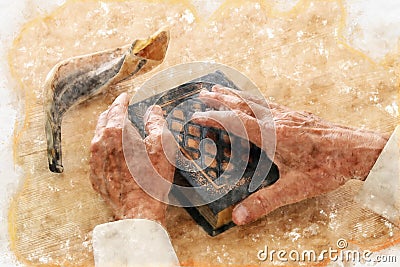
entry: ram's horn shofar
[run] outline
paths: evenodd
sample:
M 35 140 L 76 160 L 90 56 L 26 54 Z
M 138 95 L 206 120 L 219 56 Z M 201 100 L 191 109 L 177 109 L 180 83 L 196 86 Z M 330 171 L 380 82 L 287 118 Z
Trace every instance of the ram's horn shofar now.
M 63 173 L 61 143 L 61 126 L 64 113 L 73 106 L 78 104 L 88 99 L 101 92 L 110 85 L 114 84 L 131 77 L 139 72 L 143 73 L 150 70 L 161 63 L 165 56 L 169 40 L 169 32 L 162 30 L 145 40 L 137 40 L 131 45 L 68 59 L 57 64 L 50 72 L 47 77 L 45 85 L 45 128 L 47 140 L 47 153 L 50 172 Z

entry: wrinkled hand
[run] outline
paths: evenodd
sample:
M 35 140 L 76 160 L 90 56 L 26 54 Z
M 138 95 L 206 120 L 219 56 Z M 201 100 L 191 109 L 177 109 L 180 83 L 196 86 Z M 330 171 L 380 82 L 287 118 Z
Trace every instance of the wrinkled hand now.
M 148 136 L 143 140 L 131 123 L 127 121 L 124 128 L 129 100 L 128 96 L 124 93 L 117 97 L 110 107 L 100 115 L 91 145 L 90 172 L 90 180 L 95 191 L 99 192 L 102 197 L 111 207 L 116 219 L 131 218 L 143 218 L 157 221 L 164 225 L 165 219 L 165 213 L 167 205 L 155 199 L 142 190 L 136 181 L 138 180 L 150 183 L 159 176 L 172 183 L 174 172 L 174 166 L 169 163 L 161 145 L 161 137 L 164 133 L 167 139 L 173 136 L 165 132 L 165 121 L 160 107 L 156 106 L 148 110 L 144 118 L 145 126 Z M 139 178 L 134 180 L 130 171 L 136 171 L 136 166 L 144 170 Z M 169 186 L 157 188 L 164 198 L 168 196 Z
M 375 132 L 341 126 L 326 121 L 310 113 L 293 111 L 285 107 L 274 103 L 270 103 L 231 89 L 215 86 L 211 92 L 202 91 L 199 96 L 206 104 L 220 110 L 194 113 L 193 121 L 206 126 L 219 127 L 224 126 L 226 130 L 245 138 L 248 138 L 251 142 L 264 149 L 269 156 L 274 156 L 274 163 L 278 166 L 280 177 L 276 183 L 260 190 L 251 195 L 235 207 L 232 216 L 235 223 L 241 225 L 246 224 L 259 218 L 282 206 L 293 203 L 322 194 L 337 188 L 351 178 L 365 179 L 388 139 Z M 276 146 L 275 155 L 269 155 L 268 150 L 272 144 L 268 141 L 261 142 L 275 129 L 276 139 Z M 239 118 L 247 132 L 246 136 L 239 132 L 234 117 Z

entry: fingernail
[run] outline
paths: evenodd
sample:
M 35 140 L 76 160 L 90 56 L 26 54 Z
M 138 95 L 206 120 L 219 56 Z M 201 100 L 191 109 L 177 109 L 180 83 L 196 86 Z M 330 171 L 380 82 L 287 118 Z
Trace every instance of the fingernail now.
M 200 114 L 197 112 L 195 112 L 192 116 L 192 117 L 191 119 L 196 121 L 200 121 L 204 120 L 204 117 Z
M 249 213 L 247 209 L 244 205 L 238 205 L 234 210 L 234 222 L 239 225 L 245 224 L 247 222 L 249 215 Z
M 212 87 L 212 91 L 215 91 L 222 88 L 223 87 L 219 84 L 217 84 Z
M 209 91 L 208 91 L 204 89 L 202 89 L 199 94 L 201 96 L 203 96 L 209 94 Z
M 153 105 L 151 110 L 153 114 L 162 115 L 162 108 L 158 105 Z

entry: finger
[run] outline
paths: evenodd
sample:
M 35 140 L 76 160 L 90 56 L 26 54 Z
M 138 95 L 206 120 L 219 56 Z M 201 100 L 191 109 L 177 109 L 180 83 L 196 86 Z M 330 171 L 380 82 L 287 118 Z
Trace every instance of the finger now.
M 92 144 L 99 141 L 103 134 L 105 128 L 110 127 L 108 128 L 117 127 L 122 128 L 123 121 L 122 118 L 125 115 L 129 99 L 126 93 L 124 93 L 117 97 L 114 101 L 110 107 L 105 111 L 100 114 L 96 127 L 94 136 L 92 140 Z
M 263 97 L 258 97 L 254 95 L 244 91 L 241 91 L 233 89 L 219 85 L 215 85 L 212 89 L 213 92 L 217 92 L 222 94 L 234 96 L 239 97 L 247 101 L 250 101 L 259 105 L 266 107 L 268 107 L 266 99 Z
M 267 101 L 264 97 L 258 97 L 252 94 L 247 93 L 249 92 L 240 91 L 225 87 L 223 87 L 220 85 L 216 85 L 211 89 L 215 92 L 218 92 L 224 94 L 240 96 L 242 98 L 251 103 L 254 103 L 263 107 L 271 109 L 271 111 L 282 112 L 287 112 L 291 110 L 285 106 L 276 103 L 271 101 Z
M 107 159 L 106 148 L 104 142 L 104 128 L 102 128 L 100 133 L 96 131 L 96 134 L 92 141 L 90 149 L 90 157 L 89 162 L 90 170 L 90 174 L 89 176 L 93 189 L 98 192 L 104 197 L 108 195 L 104 179 L 104 164 L 106 157 Z
M 268 119 L 272 120 L 272 116 L 268 107 L 265 107 L 249 100 L 246 100 L 240 96 L 233 93 L 229 95 L 219 92 L 211 92 L 205 91 L 200 93 L 200 99 L 208 105 L 218 109 L 218 104 L 220 106 L 222 105 L 228 107 L 228 109 L 233 109 L 242 111 L 249 115 L 259 119 Z M 225 90 L 232 91 L 234 90 L 228 89 L 222 89 Z
M 89 176 L 93 189 L 98 192 L 103 196 L 107 193 L 103 179 L 103 165 L 100 163 L 104 161 L 98 159 L 104 159 L 106 156 L 104 152 L 105 150 L 104 144 L 102 141 L 104 133 L 105 128 L 107 124 L 107 117 L 108 109 L 100 114 L 96 127 L 94 136 L 91 142 L 90 153 L 90 176 Z
M 327 183 L 327 176 L 321 174 L 321 169 L 316 169 L 307 173 L 303 172 L 302 170 L 292 169 L 285 164 L 284 161 L 279 155 L 274 162 L 277 164 L 279 171 L 279 180 L 271 186 L 262 189 L 252 194 L 237 205 L 232 212 L 232 218 L 235 223 L 239 225 L 243 225 L 254 221 L 280 207 L 290 204 L 296 203 L 306 199 L 326 193 L 335 189 L 344 183 L 342 179 L 334 179 Z
M 260 124 L 260 121 L 253 117 L 241 111 L 234 110 L 232 111 L 217 111 L 195 112 L 192 117 L 192 121 L 201 125 L 211 127 L 220 128 L 246 139 L 258 146 L 262 148 Z
M 233 95 L 226 95 L 216 92 L 210 92 L 206 90 L 202 90 L 199 95 L 199 99 L 206 104 L 211 107 L 220 110 L 226 110 L 233 109 L 240 110 L 245 113 L 251 116 L 255 116 L 250 106 L 241 98 L 237 96 Z
M 144 116 L 144 119 L 145 129 L 148 135 L 160 135 L 162 132 L 166 124 L 166 122 L 163 116 L 163 112 L 160 106 L 156 105 L 155 105 L 148 108 Z
M 116 98 L 110 107 L 99 115 L 98 121 L 96 126 L 94 138 L 92 139 L 92 143 L 99 141 L 102 135 L 103 135 L 104 130 L 108 125 L 108 127 L 112 127 L 111 123 L 109 122 L 110 118 L 114 116 L 114 117 L 119 113 L 121 113 L 121 110 L 117 110 L 116 107 L 121 105 L 127 107 L 128 103 L 126 102 L 129 101 L 128 97 L 126 93 L 124 93 L 120 95 L 120 96 Z M 125 114 L 125 110 L 122 110 L 123 114 Z M 114 110 L 110 112 L 110 110 Z M 120 122 L 118 123 L 122 123 L 124 122 Z
M 144 143 L 146 148 L 147 154 L 154 169 L 159 175 L 168 181 L 172 183 L 175 169 L 176 156 L 176 152 L 178 148 L 177 144 L 173 136 L 169 131 L 165 131 L 160 135 L 155 135 L 153 134 L 148 136 L 144 139 Z
M 103 167 L 104 167 L 101 163 L 105 157 L 104 148 L 102 142 L 97 142 L 91 145 L 91 151 L 89 163 L 90 169 L 90 173 L 89 177 L 93 188 L 95 191 L 99 192 L 103 195 L 106 194 L 105 185 L 103 179 Z
M 100 141 L 102 134 L 103 136 L 104 128 L 106 127 L 107 123 L 107 116 L 108 110 L 107 110 L 103 112 L 102 112 L 99 117 L 98 120 L 96 127 L 94 136 L 91 142 L 93 144 L 99 141 Z
M 120 131 L 114 132 L 116 128 L 122 129 L 123 124 L 124 122 L 123 117 L 125 117 L 127 105 L 129 100 L 127 94 L 124 93 L 117 97 L 109 108 L 109 109 L 100 114 L 93 139 L 91 145 L 91 155 L 90 162 L 91 170 L 90 179 L 95 190 L 100 192 L 103 197 L 109 197 L 109 194 L 107 186 L 107 179 L 104 175 L 105 168 L 107 167 L 104 163 L 107 158 L 109 153 L 108 144 L 107 144 L 110 139 L 114 140 L 114 136 L 120 135 Z
M 336 124 L 329 122 L 325 121 L 319 117 L 309 112 L 305 111 L 292 111 L 288 110 L 288 111 L 279 112 L 274 114 L 274 120 L 277 126 L 297 127 L 301 127 L 304 129 L 308 127 L 320 128 L 324 128 L 331 129 L 337 127 L 351 129 L 350 127 L 342 127 Z
M 268 102 L 263 98 L 259 98 L 255 96 L 242 91 L 240 91 L 217 85 L 213 87 L 212 91 L 218 93 L 221 95 L 228 95 L 240 97 L 242 100 L 246 100 L 246 104 L 250 107 L 256 118 L 264 118 L 269 115 L 270 115 L 269 110 L 270 109 L 275 121 L 278 123 L 283 123 L 288 126 L 307 126 L 314 125 L 322 121 L 322 119 L 309 112 L 305 111 L 295 111 L 291 110 L 285 106 L 270 101 Z M 331 127 L 332 123 L 326 123 L 326 127 Z M 219 96 L 214 97 L 222 100 L 223 97 Z
M 178 149 L 178 145 L 173 135 L 169 130 L 167 126 L 166 120 L 164 119 L 163 112 L 160 106 L 154 105 L 156 106 L 149 107 L 144 117 L 145 126 L 148 136 L 144 140 L 146 148 L 149 154 L 150 159 L 153 163 L 157 161 L 161 161 L 165 158 L 171 165 L 175 166 L 176 157 L 176 153 Z M 161 175 L 168 179 L 166 180 L 170 180 L 171 176 L 169 172 L 167 175 Z M 161 169 L 158 171 L 160 175 L 165 170 Z
M 276 183 L 266 188 L 259 190 L 245 199 L 235 207 L 232 213 L 232 218 L 236 225 L 243 225 L 254 221 L 268 214 L 274 210 L 285 205 L 297 202 L 313 196 L 311 195 L 307 196 L 307 179 L 302 179 L 301 174 L 292 175 L 289 173 L 282 175 Z
M 127 94 L 123 93 L 117 97 L 111 105 L 108 110 L 107 115 L 107 128 L 123 128 L 124 120 L 127 110 L 129 102 L 129 98 Z
M 248 92 L 236 90 L 227 87 L 223 87 L 220 85 L 215 85 L 212 89 L 212 91 L 217 92 L 222 94 L 239 96 L 241 98 L 249 102 L 251 102 L 264 107 L 267 108 L 283 108 L 281 109 L 287 108 L 281 105 L 275 103 L 271 101 L 267 101 L 265 97 L 261 95 L 260 97 L 253 94 L 248 93 Z

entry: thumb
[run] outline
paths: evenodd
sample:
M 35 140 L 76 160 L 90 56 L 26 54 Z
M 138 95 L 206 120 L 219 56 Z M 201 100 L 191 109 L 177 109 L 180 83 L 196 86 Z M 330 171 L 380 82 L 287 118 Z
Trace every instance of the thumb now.
M 277 199 L 273 197 L 274 193 L 270 188 L 265 188 L 256 192 L 245 199 L 235 207 L 232 213 L 232 219 L 235 224 L 240 225 L 244 225 L 254 221 L 269 213 L 275 209 L 281 206 L 281 202 Z
M 232 213 L 232 218 L 235 224 L 240 225 L 244 225 L 256 220 L 278 208 L 290 204 L 295 203 L 315 195 L 315 190 L 309 190 L 313 187 L 309 185 L 302 173 L 295 171 L 287 173 L 281 171 L 279 180 L 274 184 L 268 187 L 259 190 L 245 199 L 235 207 Z
M 163 116 L 163 112 L 160 106 L 156 105 L 152 106 L 150 106 L 147 110 L 143 118 L 144 123 L 145 125 L 145 129 L 149 136 L 150 135 L 159 135 L 164 129 L 165 124 L 166 122 Z

